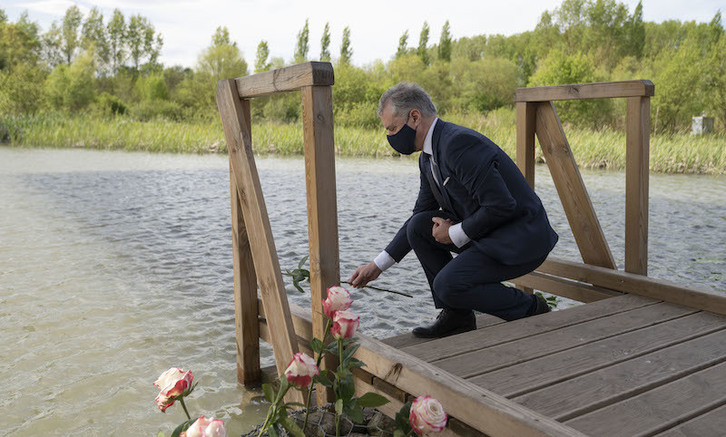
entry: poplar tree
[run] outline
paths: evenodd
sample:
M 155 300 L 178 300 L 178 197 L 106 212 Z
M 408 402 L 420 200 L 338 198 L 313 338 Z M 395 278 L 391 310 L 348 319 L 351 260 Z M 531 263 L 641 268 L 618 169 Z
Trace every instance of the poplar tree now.
M 309 30 L 308 19 L 306 19 L 304 27 L 300 31 L 297 36 L 297 41 L 295 53 L 295 62 L 297 63 L 304 62 L 307 58 L 309 50 Z
M 326 23 L 324 28 L 323 35 L 321 39 L 321 48 L 320 61 L 330 61 L 331 57 L 329 49 L 330 41 L 331 37 L 330 32 L 330 28 L 329 23 Z
M 107 32 L 111 72 L 115 75 L 119 68 L 124 62 L 126 58 L 125 42 L 126 34 L 126 26 L 125 19 L 122 13 L 119 9 L 115 9 L 112 18 L 108 23 L 106 28 Z
M 79 29 L 81 24 L 82 18 L 81 12 L 77 5 L 73 5 L 67 9 L 62 22 L 61 29 L 61 49 L 65 59 L 66 63 L 70 64 L 77 48 L 79 47 Z
M 406 30 L 399 39 L 399 42 L 397 50 L 395 57 L 399 58 L 407 53 L 408 49 L 408 39 L 409 35 L 408 30 Z
M 255 65 L 255 73 L 263 72 L 269 70 L 271 66 L 271 62 L 268 62 L 269 52 L 268 43 L 262 39 L 258 45 L 257 49 Z
M 352 57 L 353 51 L 351 46 L 350 33 L 350 29 L 347 25 L 343 31 L 343 35 L 341 47 L 340 58 L 340 62 L 343 64 L 350 64 Z
M 99 65 L 104 65 L 108 63 L 109 59 L 109 55 L 108 42 L 106 36 L 106 29 L 103 22 L 103 15 L 96 6 L 90 12 L 83 24 L 81 31 L 81 37 L 80 46 L 83 50 L 87 50 L 93 47 L 95 55 Z
M 439 59 L 446 61 L 451 61 L 452 43 L 452 38 L 451 38 L 449 21 L 447 20 L 443 26 L 439 44 L 438 51 Z
M 417 51 L 418 55 L 423 62 L 427 65 L 429 64 L 429 56 L 427 50 L 430 29 L 428 23 L 424 22 L 420 35 L 419 44 Z

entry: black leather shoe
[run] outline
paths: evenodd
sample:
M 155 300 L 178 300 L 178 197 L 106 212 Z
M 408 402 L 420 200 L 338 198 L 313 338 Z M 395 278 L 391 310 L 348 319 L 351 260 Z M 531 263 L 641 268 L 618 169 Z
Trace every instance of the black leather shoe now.
M 437 317 L 435 321 L 432 325 L 424 327 L 416 327 L 412 332 L 415 337 L 424 338 L 440 338 L 477 329 L 476 328 L 476 320 L 473 311 L 464 312 L 460 312 L 448 309 L 443 309 Z
M 531 316 L 546 313 L 551 311 L 550 306 L 543 297 L 538 295 L 534 295 L 535 299 L 534 303 L 533 303 L 528 312 L 527 317 Z

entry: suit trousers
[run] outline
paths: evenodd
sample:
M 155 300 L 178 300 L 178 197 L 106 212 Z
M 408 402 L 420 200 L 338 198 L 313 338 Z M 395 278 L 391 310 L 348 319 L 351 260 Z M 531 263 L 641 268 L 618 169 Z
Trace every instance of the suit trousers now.
M 474 310 L 496 316 L 508 321 L 526 317 L 536 305 L 534 296 L 515 288 L 502 284 L 502 282 L 530 273 L 543 263 L 546 257 L 520 265 L 506 265 L 486 255 L 470 242 L 460 249 L 453 244 L 443 244 L 436 241 L 432 236 L 433 217 L 452 218 L 445 211 L 426 211 L 413 215 L 407 226 L 407 237 L 410 245 L 420 261 L 431 289 L 436 308 L 444 308 L 459 311 Z M 458 253 L 455 257 L 451 253 Z

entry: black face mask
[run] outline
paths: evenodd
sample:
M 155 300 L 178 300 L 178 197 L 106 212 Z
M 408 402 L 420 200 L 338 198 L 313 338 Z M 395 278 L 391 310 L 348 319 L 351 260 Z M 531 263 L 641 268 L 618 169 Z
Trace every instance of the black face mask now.
M 405 124 L 395 135 L 387 135 L 388 142 L 398 153 L 405 155 L 409 155 L 416 151 L 415 139 L 416 135 L 416 130 Z

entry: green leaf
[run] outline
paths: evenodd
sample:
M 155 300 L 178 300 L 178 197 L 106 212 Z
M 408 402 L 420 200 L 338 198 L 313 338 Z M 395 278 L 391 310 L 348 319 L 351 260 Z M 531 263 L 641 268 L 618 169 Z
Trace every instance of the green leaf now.
M 165 435 L 163 431 L 159 431 L 159 434 L 158 432 L 157 437 L 165 437 Z
M 345 413 L 350 419 L 356 423 L 362 423 L 364 419 L 362 406 L 361 407 L 354 403 L 352 405 L 345 409 Z
M 262 385 L 262 388 L 265 399 L 269 401 L 269 402 L 273 402 L 275 398 L 275 394 L 273 389 L 271 385 L 267 383 L 266 383 Z
M 298 265 L 298 269 L 302 269 L 303 266 L 308 259 L 308 256 L 306 255 L 299 261 Z
M 393 434 L 393 437 L 406 437 L 407 434 L 404 434 L 404 432 L 398 429 L 396 429 Z
M 323 342 L 319 339 L 317 338 L 313 338 L 310 344 L 313 351 L 317 354 L 318 354 L 323 350 L 324 346 Z
M 360 368 L 365 366 L 365 363 L 359 360 L 354 358 L 350 358 L 350 359 L 346 361 L 348 368 L 351 369 Z
M 358 404 L 362 407 L 376 407 L 384 405 L 390 402 L 389 399 L 384 396 L 377 394 L 378 393 L 369 392 L 358 398 Z
M 410 432 L 411 428 L 409 418 L 410 414 L 411 402 L 406 402 L 402 407 L 395 417 L 396 428 L 402 430 L 406 436 Z
M 288 433 L 295 437 L 305 437 L 305 435 L 300 427 L 291 419 L 287 416 L 280 418 L 280 422 L 284 429 L 288 431 Z
M 273 423 L 268 429 L 267 431 L 270 437 L 280 437 L 275 424 Z
M 337 399 L 335 403 L 335 408 L 336 414 L 340 415 L 343 411 L 343 399 Z
M 351 372 L 347 372 L 340 383 L 341 389 L 341 394 L 343 399 L 347 401 L 352 399 L 355 392 L 355 386 Z
M 343 360 L 345 360 L 349 358 L 357 351 L 360 346 L 359 344 L 355 344 L 351 346 L 344 350 L 343 355 Z
M 180 424 L 176 429 L 172 432 L 171 437 L 179 437 L 180 434 L 188 429 L 197 419 L 198 418 L 194 418 Z
M 327 370 L 324 376 L 321 372 L 321 375 L 317 375 L 313 378 L 314 382 L 321 384 L 324 386 L 329 388 L 333 386 L 332 382 L 330 380 L 327 376 Z

